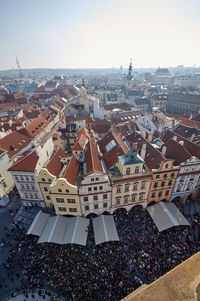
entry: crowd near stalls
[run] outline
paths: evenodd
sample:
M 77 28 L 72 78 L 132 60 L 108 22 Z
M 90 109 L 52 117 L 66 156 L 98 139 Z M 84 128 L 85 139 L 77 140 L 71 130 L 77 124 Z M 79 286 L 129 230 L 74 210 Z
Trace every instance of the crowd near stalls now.
M 193 214 L 190 218 L 190 226 L 185 226 L 175 227 L 159 233 L 150 216 L 147 211 L 136 205 L 128 214 L 124 209 L 119 209 L 114 212 L 114 217 L 120 240 L 119 242 L 108 242 L 95 246 L 93 230 L 91 220 L 88 230 L 88 240 L 86 246 L 71 245 L 43 244 L 37 244 L 38 238 L 31 235 L 27 235 L 24 230 L 22 224 L 18 224 L 12 229 L 8 231 L 6 240 L 1 242 L 10 249 L 0 270 L 0 294 L 14 284 L 17 290 L 36 289 L 43 289 L 54 290 L 59 296 L 64 296 L 65 300 L 89 301 L 100 300 L 120 300 L 128 294 L 143 284 L 148 284 L 150 283 L 196 252 L 200 250 L 200 233 L 199 229 L 200 213 Z

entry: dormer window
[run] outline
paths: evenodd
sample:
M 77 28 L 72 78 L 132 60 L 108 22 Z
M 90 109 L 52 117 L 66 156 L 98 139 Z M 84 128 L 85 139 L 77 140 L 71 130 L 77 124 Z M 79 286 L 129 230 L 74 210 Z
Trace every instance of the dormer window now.
M 135 173 L 139 173 L 139 167 L 138 165 L 135 169 Z

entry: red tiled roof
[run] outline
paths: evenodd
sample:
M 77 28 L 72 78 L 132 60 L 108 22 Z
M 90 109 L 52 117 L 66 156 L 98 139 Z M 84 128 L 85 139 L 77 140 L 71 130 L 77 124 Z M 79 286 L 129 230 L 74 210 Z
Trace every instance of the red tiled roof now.
M 90 134 L 87 128 L 82 128 L 78 133 L 78 138 L 82 136 L 80 135 L 84 135 L 86 138 L 90 139 L 90 137 L 91 139 Z
M 64 174 L 64 176 L 63 176 L 71 185 L 75 186 L 77 181 L 78 176 L 80 168 L 80 164 L 78 160 L 73 156 L 72 156 L 67 166 L 66 167 Z
M 162 150 L 164 146 L 166 147 L 166 151 L 165 156 L 167 159 L 174 159 L 174 165 L 178 166 L 183 162 L 184 162 L 190 158 L 191 158 L 191 154 L 189 153 L 185 147 L 178 142 L 173 139 L 169 139 L 162 147 Z
M 96 172 L 99 173 L 103 173 L 103 170 L 101 161 L 99 157 L 99 153 L 96 145 L 95 142 L 94 142 L 90 140 L 88 143 L 88 145 L 87 149 L 85 153 L 85 158 L 87 169 L 86 175 Z
M 12 111 L 17 110 L 21 108 L 19 104 L 14 102 L 10 102 L 8 103 L 0 103 L 0 111 L 4 111 L 2 112 L 8 111 Z
M 181 123 L 182 124 L 180 124 L 175 128 L 174 132 L 177 133 L 182 136 L 186 138 L 191 138 L 193 134 L 194 136 L 195 134 L 195 136 L 200 134 L 200 122 L 199 124 L 199 128 L 194 126 L 194 127 L 189 126 Z
M 150 170 L 154 169 L 158 169 L 162 161 L 166 161 L 166 159 L 161 153 L 161 152 L 156 149 L 151 143 L 141 136 L 141 134 L 135 132 L 128 136 L 127 135 L 127 139 L 131 146 L 134 147 L 134 145 L 138 145 L 136 147 L 138 152 L 141 153 L 142 148 L 143 144 L 146 144 L 146 152 L 144 160 L 146 164 Z
M 58 177 L 63 167 L 63 163 L 61 161 L 62 158 L 67 158 L 68 156 L 64 151 L 62 148 L 59 148 L 46 165 L 45 167 L 49 172 L 51 174 L 57 177 Z
M 74 151 L 82 151 L 85 147 L 88 141 L 88 138 L 84 135 L 82 134 L 79 138 L 74 145 L 72 149 Z
M 129 149 L 126 145 L 122 139 L 119 135 L 112 132 L 109 132 L 99 143 L 100 149 L 103 155 L 103 158 L 106 164 L 107 168 L 111 168 L 113 165 L 117 163 L 118 159 L 118 155 L 122 155 L 128 153 Z M 106 150 L 106 146 L 114 140 L 116 144 L 110 151 L 108 151 Z
M 166 143 L 167 141 L 175 136 L 177 137 L 177 141 L 183 141 L 184 145 L 184 146 L 191 155 L 196 157 L 199 158 L 200 158 L 200 149 L 199 145 L 196 144 L 192 142 L 178 134 L 168 129 L 163 135 L 162 140 Z
M 11 158 L 21 150 L 25 147 L 31 142 L 31 138 L 26 136 L 22 134 L 18 131 L 15 131 L 10 134 L 0 139 L 0 148 L 4 149 L 9 152 L 8 153 L 9 158 Z
M 16 161 L 9 169 L 9 171 L 17 171 L 34 172 L 39 158 L 36 152 L 37 151 L 32 151 L 32 152 L 28 154 L 22 158 Z
M 36 118 L 29 124 L 25 127 L 26 130 L 31 137 L 34 138 L 40 134 L 47 125 L 47 123 L 44 117 L 40 115 Z

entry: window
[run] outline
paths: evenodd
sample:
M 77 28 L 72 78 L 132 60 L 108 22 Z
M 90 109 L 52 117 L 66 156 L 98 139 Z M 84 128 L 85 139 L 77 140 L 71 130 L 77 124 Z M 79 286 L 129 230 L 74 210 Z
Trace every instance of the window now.
M 155 198 L 155 193 L 152 193 L 151 197 L 154 198 Z
M 157 174 L 156 177 L 156 179 L 159 179 L 160 177 L 161 176 Z
M 31 193 L 29 194 L 31 199 L 33 199 L 33 194 Z
M 86 202 L 88 201 L 88 197 L 84 197 L 83 199 L 85 203 Z
M 18 176 L 15 176 L 15 178 L 18 182 L 19 179 Z
M 94 190 L 95 191 L 97 191 L 97 187 L 95 185 Z
M 169 166 L 169 164 L 166 164 L 165 166 L 166 170 Z
M 58 189 L 58 192 L 62 192 L 62 189 Z
M 75 208 L 69 208 L 69 212 L 77 212 L 77 209 Z
M 48 189 L 47 187 L 46 187 L 44 187 L 44 191 L 46 191 L 47 193 Z
M 136 202 L 136 200 L 137 194 L 133 194 L 131 198 L 132 202 Z
M 27 176 L 25 176 L 27 182 L 29 182 L 29 177 Z
M 24 177 L 22 176 L 20 176 L 20 180 L 23 181 L 24 179 Z
M 29 184 L 26 184 L 26 189 L 29 190 L 30 186 L 29 188 Z
M 141 183 L 141 189 L 145 189 L 146 188 L 145 185 L 146 187 L 146 182 L 145 181 Z
M 164 174 L 163 177 L 166 181 L 167 178 L 167 174 Z
M 107 208 L 107 203 L 103 203 L 103 208 Z
M 35 181 L 33 176 L 31 176 L 31 181 L 34 182 Z M 45 182 L 45 179 L 44 180 Z
M 20 188 L 24 190 L 25 188 L 24 184 L 22 184 L 21 183 Z
M 116 205 L 120 205 L 121 198 L 116 198 Z
M 128 196 L 124 196 L 124 204 L 127 204 L 128 202 Z
M 28 198 L 28 194 L 26 193 L 24 193 L 24 197 L 27 198 Z
M 121 193 L 121 186 L 117 186 L 117 193 Z
M 161 190 L 158 194 L 158 197 L 161 197 L 162 196 L 162 192 Z
M 94 204 L 94 209 L 98 209 L 98 204 Z
M 168 196 L 169 194 L 169 190 L 166 190 L 166 191 L 165 195 Z
M 140 193 L 139 196 L 139 201 L 145 200 L 144 199 L 144 193 Z
M 85 211 L 88 211 L 89 210 L 89 206 L 85 206 Z
M 164 187 L 165 185 L 165 181 L 162 181 L 161 183 L 161 187 Z
M 133 184 L 133 190 L 137 190 L 138 183 L 136 182 L 134 183 Z
M 99 186 L 99 190 L 103 190 L 103 186 Z
M 91 192 L 92 190 L 90 186 L 88 189 L 88 192 Z
M 130 168 L 127 168 L 126 171 L 126 175 L 130 175 Z
M 171 179 L 168 183 L 168 186 L 171 186 L 172 185 L 172 181 Z
M 67 211 L 65 207 L 58 207 L 58 210 L 62 212 L 66 212 Z
M 75 203 L 75 199 L 67 199 L 67 202 L 70 204 L 74 204 Z
M 45 178 L 42 178 L 42 181 L 45 182 Z
M 174 178 L 175 174 L 176 173 L 171 173 L 171 178 Z
M 91 182 L 94 182 L 94 178 L 91 178 Z
M 69 189 L 66 189 L 66 193 L 69 193 Z
M 107 194 L 103 194 L 103 199 L 107 199 Z
M 138 165 L 135 169 L 135 173 L 139 173 L 139 167 Z
M 34 193 L 35 200 L 36 199 L 38 199 L 38 197 L 37 193 Z
M 96 200 L 98 200 L 98 195 L 94 195 L 93 198 L 94 202 Z
M 156 189 L 158 187 L 158 183 L 156 182 L 155 181 L 153 188 Z
M 96 178 L 96 181 L 99 181 L 99 178 Z
M 62 198 L 56 198 L 57 203 L 64 203 L 64 199 Z
M 52 182 L 50 178 L 49 177 L 48 181 L 50 184 Z
M 126 184 L 125 187 L 125 192 L 128 192 L 129 190 L 129 185 Z
M 46 196 L 46 199 L 49 200 L 50 200 L 50 196 Z

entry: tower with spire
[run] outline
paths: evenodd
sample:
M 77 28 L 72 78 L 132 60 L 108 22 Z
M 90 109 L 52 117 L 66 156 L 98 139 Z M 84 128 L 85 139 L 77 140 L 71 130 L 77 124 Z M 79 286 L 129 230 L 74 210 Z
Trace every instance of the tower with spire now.
M 127 86 L 129 90 L 131 90 L 133 86 L 133 74 L 132 73 L 133 69 L 132 64 L 132 60 L 131 58 L 130 63 L 127 76 L 126 79 L 127 77 Z

